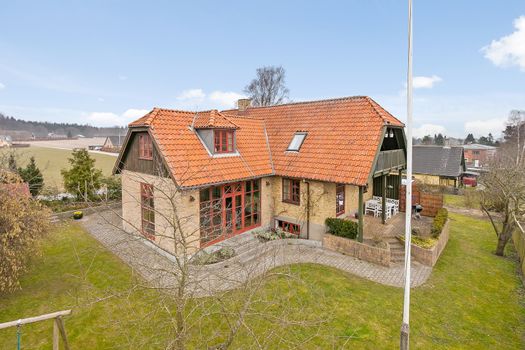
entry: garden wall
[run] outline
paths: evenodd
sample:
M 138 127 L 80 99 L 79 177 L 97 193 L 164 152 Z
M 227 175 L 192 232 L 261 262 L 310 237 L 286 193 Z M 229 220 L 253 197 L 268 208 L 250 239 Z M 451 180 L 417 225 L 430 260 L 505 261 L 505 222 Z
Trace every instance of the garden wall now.
M 364 244 L 351 239 L 340 237 L 325 233 L 323 237 L 323 247 L 350 256 L 373 263 L 379 264 L 387 267 L 391 265 L 391 254 L 389 249 L 384 249 Z
M 427 266 L 433 267 L 436 263 L 439 257 L 443 251 L 449 239 L 449 232 L 450 220 L 447 220 L 446 224 L 443 226 L 443 230 L 439 236 L 438 241 L 431 249 L 426 249 L 418 246 L 414 244 L 411 244 L 411 254 L 414 259 L 419 262 Z
M 428 192 L 420 190 L 417 184 L 413 182 L 412 195 L 412 205 L 419 204 L 424 208 L 420 215 L 431 217 L 434 217 L 439 209 L 443 207 L 443 194 L 438 192 Z M 400 211 L 404 212 L 405 210 L 406 195 L 405 194 L 406 188 L 405 184 L 400 187 Z
M 518 229 L 516 230 L 515 230 L 512 237 L 515 248 L 518 253 L 520 262 L 521 270 L 521 271 L 524 277 L 525 275 L 525 235 Z

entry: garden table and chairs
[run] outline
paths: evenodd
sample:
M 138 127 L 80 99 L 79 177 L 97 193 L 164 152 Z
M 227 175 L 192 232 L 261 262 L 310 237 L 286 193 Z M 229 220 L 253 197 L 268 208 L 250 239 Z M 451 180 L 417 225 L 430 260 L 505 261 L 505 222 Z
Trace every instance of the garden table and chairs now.
M 382 201 L 382 197 L 377 196 L 373 196 L 373 198 L 365 202 L 365 214 L 370 213 L 374 215 L 374 217 L 381 217 L 383 208 Z M 388 198 L 386 198 L 385 205 L 386 209 L 385 214 L 385 218 L 388 219 L 395 215 L 399 212 L 399 200 Z

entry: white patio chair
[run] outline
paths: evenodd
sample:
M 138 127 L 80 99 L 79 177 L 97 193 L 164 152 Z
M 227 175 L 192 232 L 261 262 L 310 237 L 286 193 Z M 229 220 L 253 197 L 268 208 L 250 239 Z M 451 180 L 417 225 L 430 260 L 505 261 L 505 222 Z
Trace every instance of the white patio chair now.
M 376 209 L 375 217 L 381 217 L 382 213 L 382 205 L 378 205 Z M 386 220 L 390 219 L 392 216 L 392 212 L 390 210 L 386 210 L 385 217 Z
M 392 204 L 393 206 L 393 213 L 391 214 L 396 215 L 399 211 L 399 200 L 388 198 L 387 197 L 386 202 Z
M 365 215 L 369 212 L 370 212 L 375 216 L 376 216 L 377 204 L 372 201 L 367 201 L 365 204 Z

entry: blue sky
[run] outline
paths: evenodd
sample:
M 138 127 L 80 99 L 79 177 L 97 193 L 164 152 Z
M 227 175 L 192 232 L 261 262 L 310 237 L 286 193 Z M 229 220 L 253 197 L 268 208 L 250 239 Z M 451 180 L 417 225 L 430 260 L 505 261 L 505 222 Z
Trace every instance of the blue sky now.
M 281 65 L 287 70 L 287 82 L 292 100 L 296 101 L 368 94 L 399 118 L 405 120 L 405 106 L 407 1 L 381 0 L 355 1 L 147 1 L 106 1 L 3 1 L 0 16 L 0 112 L 24 119 L 88 123 L 95 125 L 125 124 L 155 106 L 184 109 L 228 108 L 240 96 L 245 85 L 254 77 L 256 68 L 265 65 Z M 420 135 L 442 131 L 451 136 L 464 136 L 468 130 L 478 135 L 490 132 L 498 135 L 510 109 L 525 109 L 525 2 L 521 0 L 489 1 L 432 1 L 414 0 L 414 73 L 416 77 L 415 104 L 415 133 Z

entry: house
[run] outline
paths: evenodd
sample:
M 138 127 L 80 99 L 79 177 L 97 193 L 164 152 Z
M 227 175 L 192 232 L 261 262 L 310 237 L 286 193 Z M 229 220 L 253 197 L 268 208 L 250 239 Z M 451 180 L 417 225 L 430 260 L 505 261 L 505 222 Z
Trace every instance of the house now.
M 119 135 L 117 136 L 107 136 L 101 149 L 102 151 L 111 152 L 119 152 L 122 146 L 123 140 L 124 142 L 124 137 L 123 137 Z
M 475 171 L 478 170 L 487 169 L 490 161 L 493 157 L 497 151 L 497 147 L 479 144 L 467 144 L 463 145 L 465 161 L 467 168 L 471 169 Z
M 130 233 L 141 233 L 160 247 L 174 254 L 174 225 L 178 228 L 177 239 L 181 232 L 196 250 L 235 235 L 255 229 L 279 228 L 308 239 L 320 241 L 326 231 L 325 219 L 333 217 L 350 218 L 358 217 L 360 238 L 363 232 L 363 203 L 373 195 L 398 196 L 401 173 L 406 164 L 406 145 L 403 124 L 369 97 L 349 97 L 337 99 L 292 103 L 267 107 L 250 107 L 250 100 L 240 99 L 236 110 L 194 112 L 155 108 L 145 116 L 131 123 L 113 172 L 121 174 L 123 228 Z
M 434 146 L 413 146 L 413 175 L 415 179 L 425 184 L 432 185 L 458 187 L 461 185 L 461 181 L 463 174 L 466 170 L 462 147 Z
M 11 136 L 7 135 L 0 135 L 0 148 L 6 147 L 10 147 L 12 144 L 12 140 Z

